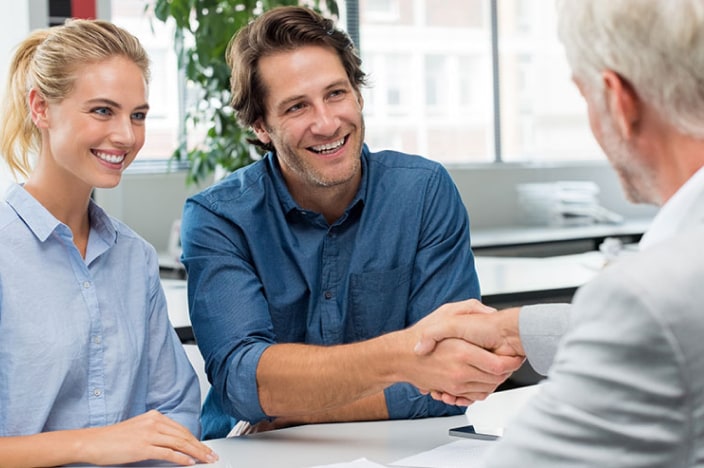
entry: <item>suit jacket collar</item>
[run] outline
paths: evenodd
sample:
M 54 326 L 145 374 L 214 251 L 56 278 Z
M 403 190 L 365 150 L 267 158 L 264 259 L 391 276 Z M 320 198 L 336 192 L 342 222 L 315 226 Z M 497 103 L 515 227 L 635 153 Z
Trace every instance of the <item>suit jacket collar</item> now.
M 656 215 L 650 227 L 641 240 L 639 246 L 642 250 L 668 239 L 681 232 L 695 228 L 704 224 L 704 167 L 702 167 L 672 196 Z

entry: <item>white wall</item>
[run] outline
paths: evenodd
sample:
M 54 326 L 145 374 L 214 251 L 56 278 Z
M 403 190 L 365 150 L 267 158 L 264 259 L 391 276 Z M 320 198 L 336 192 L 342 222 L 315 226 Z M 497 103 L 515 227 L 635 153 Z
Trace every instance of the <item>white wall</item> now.
M 183 206 L 187 197 L 200 189 L 196 187 L 187 188 L 185 184 L 185 175 L 181 173 L 169 174 L 124 174 L 120 185 L 112 189 L 95 189 L 95 199 L 108 213 L 122 220 L 150 242 L 160 251 L 166 251 L 171 227 L 174 220 L 180 218 Z

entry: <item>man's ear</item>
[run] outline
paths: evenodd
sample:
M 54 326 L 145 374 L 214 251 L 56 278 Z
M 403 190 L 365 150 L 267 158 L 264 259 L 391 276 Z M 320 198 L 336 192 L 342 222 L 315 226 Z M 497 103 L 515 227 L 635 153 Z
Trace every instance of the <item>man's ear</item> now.
M 28 94 L 28 101 L 31 119 L 38 128 L 48 128 L 48 120 L 47 116 L 48 110 L 48 103 L 44 97 L 33 87 Z
M 364 100 L 361 91 L 357 91 L 356 93 L 357 95 L 357 100 L 361 111 L 364 107 Z
M 267 145 L 271 143 L 271 137 L 266 129 L 262 118 L 258 118 L 252 126 L 253 131 L 259 140 L 263 143 Z
M 602 73 L 602 78 L 604 85 L 606 104 L 609 111 L 622 137 L 627 140 L 631 138 L 637 129 L 641 116 L 642 108 L 639 96 L 633 87 L 630 82 L 611 70 L 607 70 Z

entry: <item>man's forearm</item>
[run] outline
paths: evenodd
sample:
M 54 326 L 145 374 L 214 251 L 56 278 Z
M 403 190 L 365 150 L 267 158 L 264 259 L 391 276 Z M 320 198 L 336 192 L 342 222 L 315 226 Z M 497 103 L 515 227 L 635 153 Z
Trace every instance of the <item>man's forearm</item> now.
M 393 364 L 409 357 L 402 357 L 404 347 L 401 343 L 404 339 L 403 332 L 395 332 L 365 342 L 327 347 L 298 344 L 280 344 L 269 347 L 262 355 L 257 368 L 257 384 L 261 407 L 268 416 L 300 418 L 335 409 L 341 410 L 346 406 L 383 392 L 383 389 L 397 380 Z M 412 341 L 407 340 L 406 348 L 412 349 Z M 379 407 L 375 404 L 374 413 L 379 414 Z M 387 412 L 384 404 L 383 412 Z
M 522 363 L 523 357 L 497 355 L 463 340 L 448 339 L 438 343 L 433 352 L 421 356 L 414 352 L 414 345 L 430 322 L 424 319 L 408 329 L 390 333 L 364 342 L 326 347 L 300 344 L 281 344 L 270 346 L 261 356 L 256 370 L 259 402 L 265 414 L 270 417 L 301 418 L 319 412 L 332 410 L 381 392 L 393 383 L 406 382 L 423 391 L 439 391 L 473 400 L 485 398 Z
M 276 418 L 272 423 L 263 422 L 256 425 L 259 426 L 258 431 L 281 428 L 305 424 L 331 423 L 336 422 L 363 421 L 368 421 L 385 420 L 389 418 L 384 392 L 380 392 L 329 410 L 316 412 L 306 415 L 298 417 L 284 417 Z

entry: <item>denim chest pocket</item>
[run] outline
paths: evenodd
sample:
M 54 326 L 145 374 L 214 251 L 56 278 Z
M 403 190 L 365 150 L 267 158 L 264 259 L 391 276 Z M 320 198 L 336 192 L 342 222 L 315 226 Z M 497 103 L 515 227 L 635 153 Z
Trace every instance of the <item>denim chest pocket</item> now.
M 275 298 L 270 298 L 269 311 L 274 334 L 277 342 L 305 342 L 307 321 L 307 314 L 310 298 L 307 290 L 304 290 L 296 292 L 288 290 L 281 297 Z
M 411 263 L 393 269 L 369 271 L 350 275 L 350 312 L 354 329 L 355 338 L 359 340 L 368 339 L 392 331 L 405 328 L 411 281 L 413 268 Z

